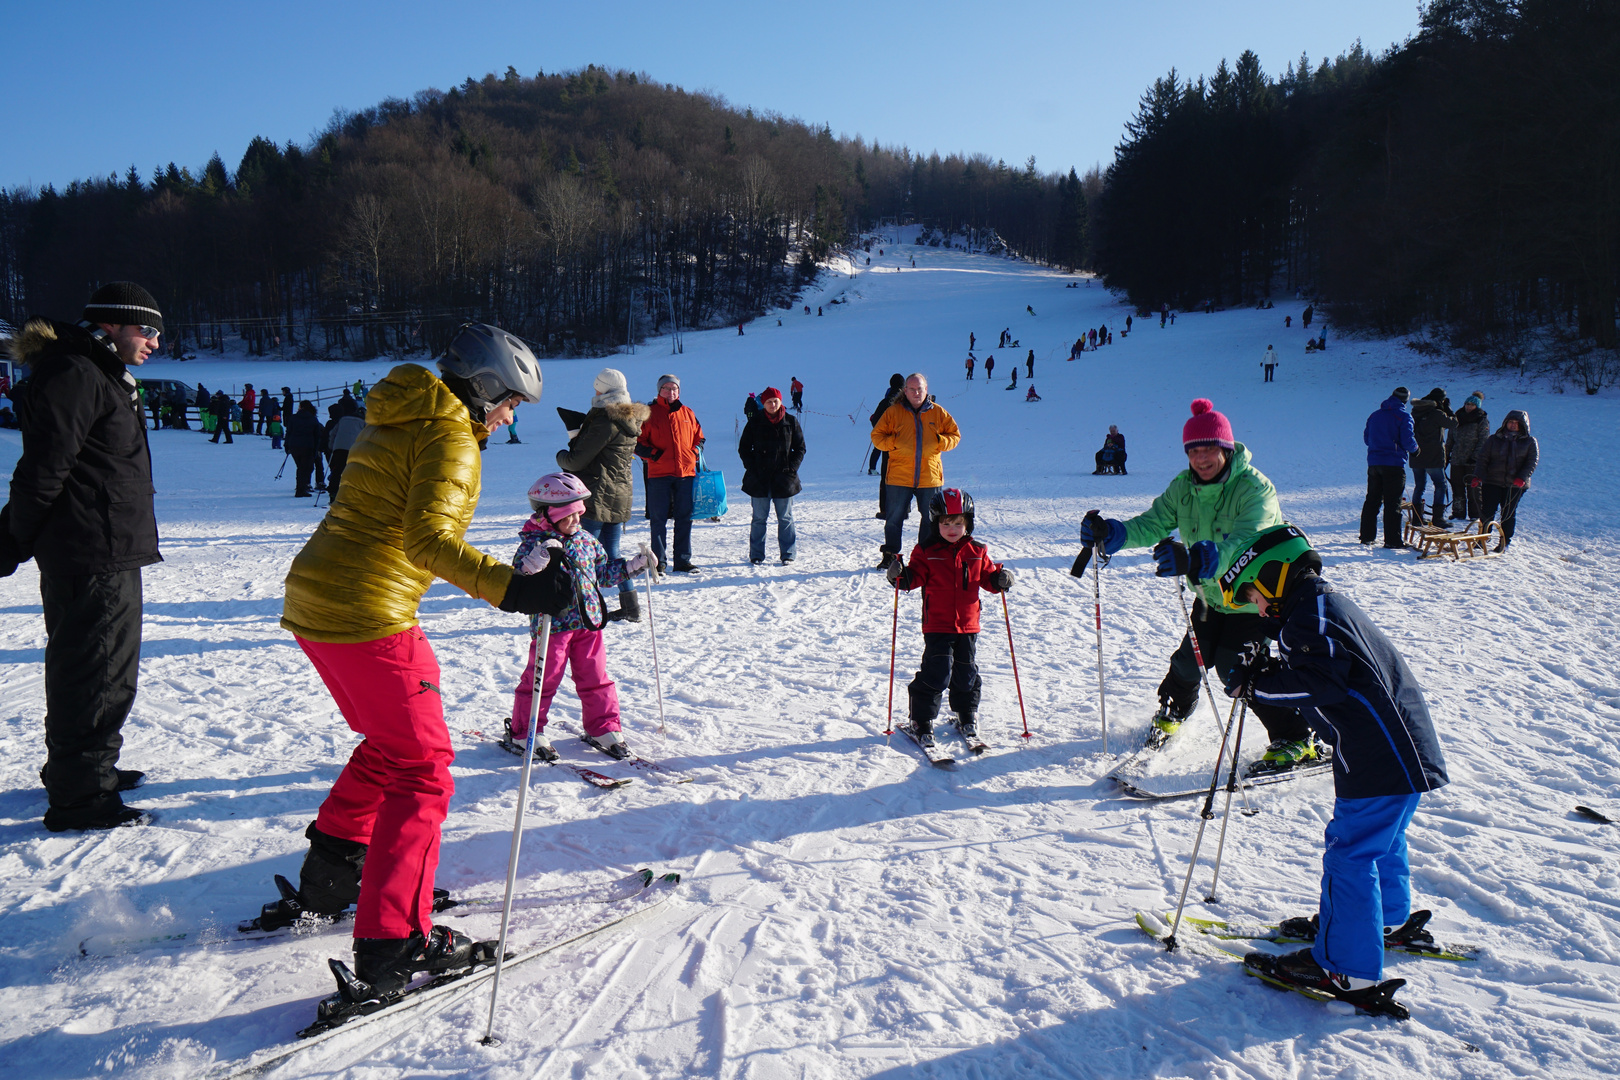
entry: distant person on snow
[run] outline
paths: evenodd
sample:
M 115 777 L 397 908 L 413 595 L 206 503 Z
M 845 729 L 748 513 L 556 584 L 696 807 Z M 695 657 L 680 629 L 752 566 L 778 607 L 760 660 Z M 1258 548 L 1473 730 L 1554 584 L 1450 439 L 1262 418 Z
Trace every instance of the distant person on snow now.
M 1527 411 L 1516 409 L 1508 412 L 1502 428 L 1488 438 L 1480 449 L 1469 485 L 1478 489 L 1482 497 L 1481 521 L 1488 525 L 1500 507 L 1502 538 L 1494 551 L 1505 552 L 1514 537 L 1516 526 L 1516 511 L 1539 461 L 1539 444 L 1531 435 Z
M 746 400 L 743 406 L 743 410 L 745 421 L 752 418 L 758 412 L 760 407 L 754 392 L 749 392 Z
M 1185 578 L 1194 586 L 1195 600 L 1190 614 L 1205 665 L 1223 681 L 1241 663 L 1244 649 L 1267 634 L 1261 620 L 1247 604 L 1227 603 L 1217 581 L 1219 566 L 1234 557 L 1238 539 L 1283 523 L 1276 492 L 1270 480 L 1253 467 L 1249 450 L 1235 441 L 1229 421 L 1205 398 L 1191 402 L 1192 415 L 1182 430 L 1188 465 L 1144 513 L 1126 522 L 1089 515 L 1081 524 L 1082 545 L 1097 545 L 1110 555 L 1121 549 L 1152 546 L 1159 576 Z M 1192 712 L 1200 690 L 1199 664 L 1189 638 L 1184 635 L 1158 691 L 1160 706 L 1149 729 L 1148 747 L 1162 746 Z M 1249 774 L 1280 772 L 1317 759 L 1318 752 L 1307 725 L 1295 709 L 1257 703 L 1253 710 L 1265 727 L 1271 741 L 1261 761 L 1250 767 Z M 1180 541 L 1166 539 L 1172 531 L 1179 531 Z
M 1032 380 L 1035 361 L 1033 349 L 1029 349 L 1026 361 L 1026 377 Z
M 1375 541 L 1380 507 L 1382 511 L 1385 549 L 1405 550 L 1407 546 L 1402 538 L 1400 503 L 1405 487 L 1405 467 L 1410 455 L 1418 449 L 1413 427 L 1413 418 L 1408 408 L 1409 390 L 1401 385 L 1368 418 L 1364 426 L 1364 442 L 1367 447 L 1368 488 L 1361 515 L 1359 538 L 1361 544 L 1368 545 Z
M 1026 310 L 1029 315 L 1034 316 L 1036 314 L 1033 310 L 1032 306 L 1026 304 Z
M 1036 393 L 1036 389 L 1031 382 L 1027 389 L 1026 398 L 1026 402 L 1033 402 L 1042 400 L 1040 396 Z
M 1273 345 L 1268 344 L 1267 348 L 1260 363 L 1263 368 L 1263 381 L 1269 383 L 1274 381 L 1274 372 L 1278 362 L 1278 357 Z
M 967 381 L 973 381 L 974 375 L 975 357 L 970 353 L 965 361 L 966 377 Z
M 1133 321 L 1132 316 L 1128 314 L 1126 318 L 1126 327 L 1125 332 L 1127 336 L 1132 328 Z
M 1452 519 L 1474 521 L 1481 517 L 1482 502 L 1479 490 L 1471 487 L 1467 480 L 1473 473 L 1478 452 L 1490 433 L 1488 416 L 1483 408 L 1483 393 L 1475 390 L 1465 401 L 1463 406 L 1454 414 L 1458 425 L 1448 434 L 1446 450 L 1451 469 Z
M 882 399 L 869 418 L 870 427 L 875 428 L 880 419 L 887 410 L 904 392 L 905 378 L 902 374 L 896 373 L 891 376 L 889 387 Z M 884 502 L 888 455 L 874 445 L 871 451 L 868 462 L 868 475 L 874 475 L 881 466 L 882 474 L 880 478 L 878 511 L 876 517 L 880 519 L 885 518 Z
M 1314 312 L 1314 306 L 1308 305 L 1304 310 L 1302 316 L 1302 326 L 1307 329 L 1310 327 Z
M 1229 696 L 1246 698 L 1257 713 L 1263 707 L 1296 710 L 1308 720 L 1316 736 L 1331 747 L 1336 801 L 1326 829 L 1319 911 L 1315 917 L 1286 920 L 1283 933 L 1315 944 L 1287 955 L 1253 954 L 1244 962 L 1271 977 L 1363 1007 L 1404 1017 L 1405 1009 L 1389 997 L 1395 988 L 1381 985 L 1386 947 L 1401 944 L 1433 945 L 1433 937 L 1420 924 L 1411 927 L 1410 869 L 1405 835 L 1423 794 L 1449 783 L 1444 758 L 1419 682 L 1388 638 L 1356 604 L 1321 579 L 1321 561 L 1299 529 L 1283 523 L 1232 545 L 1219 584 L 1228 606 L 1255 605 L 1268 635 L 1279 640 L 1281 657 L 1273 659 L 1268 648 L 1222 676 Z
M 325 473 L 323 454 L 326 448 L 326 433 L 319 421 L 315 405 L 306 399 L 300 402 L 298 410 L 287 423 L 286 452 L 293 458 L 295 465 L 295 498 L 312 497 L 313 492 L 310 486 L 311 474 L 314 474 L 314 490 L 325 490 Z
M 451 341 L 437 376 L 414 363 L 396 366 L 368 395 L 368 424 L 350 452 L 344 498 L 333 505 L 290 566 L 281 625 L 294 635 L 352 730 L 362 737 L 306 833 L 311 843 L 302 867 L 297 901 L 266 905 L 259 922 L 265 930 L 292 924 L 301 912 L 336 916 L 354 902 L 354 971 L 369 997 L 401 990 L 419 973 L 465 968 L 491 955 L 493 948 L 432 920 L 441 828 L 451 800 L 454 750 L 444 718 L 441 671 L 417 618 L 421 597 L 438 577 L 506 613 L 560 613 L 575 601 L 565 561 L 547 547 L 525 575 L 467 545 L 464 538 L 480 494 L 480 446 L 508 420 L 519 403 L 539 401 L 540 367 L 527 346 L 495 327 L 466 323 Z
M 802 396 L 804 389 L 804 384 L 793 375 L 790 379 L 790 393 L 792 402 L 792 406 L 795 412 L 802 414 L 803 408 Z
M 1096 466 L 1093 475 L 1101 475 L 1111 471 L 1124 476 L 1127 472 L 1125 467 L 1127 459 L 1125 438 L 1115 425 L 1110 425 L 1103 446 L 1095 455 Z
M 691 534 L 694 490 L 698 453 L 705 441 L 703 430 L 693 411 L 679 400 L 681 385 L 678 376 L 666 373 L 658 378 L 658 395 L 649 405 L 649 417 L 642 425 L 634 453 L 647 461 L 646 500 L 651 526 L 651 539 L 660 574 L 670 565 L 666 546 L 667 522 L 672 515 L 675 521 L 672 565 L 677 572 L 694 573 L 698 570 L 691 560 Z
M 934 537 L 930 505 L 943 484 L 942 454 L 957 447 L 962 437 L 953 417 L 929 395 L 927 377 L 917 372 L 906 379 L 903 394 L 885 410 L 870 434 L 874 446 L 886 452 L 885 536 L 878 568 L 885 569 L 899 556 L 902 530 L 914 498 L 920 512 L 918 543 Z
M 946 689 L 959 733 L 971 742 L 978 740 L 976 727 L 982 684 L 976 661 L 977 638 L 980 628 L 980 592 L 1005 593 L 1014 582 L 1013 572 L 990 559 L 985 545 L 972 539 L 975 511 L 971 495 L 954 488 L 936 492 L 930 500 L 929 513 L 938 530 L 915 545 L 909 563 L 895 557 L 886 567 L 886 579 L 898 590 L 923 589 L 923 626 L 924 648 L 919 668 L 908 688 L 910 725 L 918 741 L 925 747 L 934 747 L 933 728 Z
M 1413 502 L 1421 519 L 1423 511 L 1424 494 L 1430 480 L 1434 487 L 1431 521 L 1434 527 L 1447 528 L 1446 511 L 1450 504 L 1447 491 L 1445 433 L 1456 428 L 1457 420 L 1450 407 L 1449 400 L 1443 388 L 1435 387 L 1428 395 L 1412 403 L 1413 432 L 1419 448 L 1410 455 L 1410 463 L 1414 476 Z
M 995 363 L 995 356 L 992 354 L 985 359 L 984 367 L 987 383 L 993 376 L 993 371 Z
M 738 452 L 745 469 L 742 485 L 744 493 L 750 497 L 752 511 L 749 544 L 750 563 L 756 566 L 764 561 L 766 528 L 771 510 L 776 512 L 779 556 L 782 566 L 792 563 L 796 556 L 796 530 L 791 501 L 801 490 L 798 470 L 806 450 L 802 428 L 798 420 L 783 408 L 780 391 L 769 386 L 763 393 L 761 411 L 746 424 L 739 439 Z
M 537 639 L 540 619 L 551 618 L 544 665 L 533 755 L 537 761 L 556 762 L 561 756 L 544 732 L 552 703 L 566 669 L 570 670 L 580 703 L 580 718 L 586 743 L 620 761 L 632 756 L 622 735 L 617 689 L 606 668 L 602 628 L 609 619 L 601 589 L 621 588 L 649 568 L 651 555 L 639 553 L 629 559 L 610 557 L 597 539 L 580 525 L 591 493 L 576 475 L 558 471 L 541 477 L 529 488 L 528 499 L 534 512 L 519 530 L 519 543 L 512 560 L 514 575 L 526 574 L 530 561 L 557 561 L 568 575 L 574 602 L 558 613 L 531 615 L 531 627 Z M 532 654 L 517 684 L 501 747 L 521 758 L 527 745 L 534 690 L 536 658 Z
M 1017 385 L 1018 373 L 1018 369 L 1015 364 L 1011 369 L 1011 381 L 1008 387 L 1004 388 L 1007 390 L 1015 390 Z

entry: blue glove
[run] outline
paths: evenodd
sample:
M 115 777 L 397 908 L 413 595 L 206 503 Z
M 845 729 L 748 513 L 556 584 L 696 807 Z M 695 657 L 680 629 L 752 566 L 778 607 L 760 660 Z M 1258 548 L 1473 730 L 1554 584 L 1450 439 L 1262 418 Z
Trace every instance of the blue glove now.
M 1082 521 L 1080 532 L 1081 544 L 1085 547 L 1096 547 L 1100 543 L 1104 554 L 1112 556 L 1122 547 L 1126 539 L 1126 529 L 1123 523 L 1115 519 L 1105 519 L 1096 514 L 1088 514 Z
M 1185 546 L 1178 542 L 1166 537 L 1153 548 L 1152 553 L 1157 565 L 1156 575 L 1162 577 L 1180 577 L 1188 572 L 1190 564 L 1189 554 Z
M 1188 572 L 1189 580 L 1194 584 L 1216 577 L 1219 571 L 1219 556 L 1217 547 L 1214 541 L 1206 540 L 1194 544 L 1188 551 L 1190 566 Z

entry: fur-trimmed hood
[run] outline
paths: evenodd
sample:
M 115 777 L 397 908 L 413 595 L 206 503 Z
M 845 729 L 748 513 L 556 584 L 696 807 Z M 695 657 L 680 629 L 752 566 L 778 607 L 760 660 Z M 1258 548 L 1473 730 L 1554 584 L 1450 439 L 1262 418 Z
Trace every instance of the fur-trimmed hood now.
M 116 355 L 80 327 L 43 318 L 32 318 L 27 321 L 21 331 L 10 340 L 8 352 L 12 361 L 32 367 L 40 360 L 54 353 L 73 352 L 95 359 L 117 361 Z M 98 351 L 104 355 L 96 356 Z
M 618 425 L 627 429 L 633 436 L 639 433 L 641 426 L 650 415 L 650 408 L 645 404 L 633 401 L 611 404 L 601 407 L 603 412 Z

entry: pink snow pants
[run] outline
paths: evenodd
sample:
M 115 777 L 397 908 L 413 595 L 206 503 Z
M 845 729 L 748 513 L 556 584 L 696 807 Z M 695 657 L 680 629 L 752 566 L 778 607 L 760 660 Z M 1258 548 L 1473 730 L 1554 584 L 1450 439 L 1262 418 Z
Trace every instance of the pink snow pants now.
M 620 714 L 616 685 L 607 675 L 602 632 L 581 629 L 559 633 L 553 631 L 549 637 L 538 723 L 540 730 L 544 731 L 552 701 L 561 682 L 565 664 L 571 666 L 574 684 L 581 703 L 582 722 L 585 734 L 594 737 L 620 729 Z M 532 658 L 523 673 L 514 696 L 512 727 L 514 738 L 520 741 L 527 738 L 534 674 Z
M 416 930 L 426 935 L 432 930 L 432 893 L 440 846 L 440 826 L 446 817 L 454 786 L 449 767 L 454 757 L 438 687 L 441 670 L 420 627 L 397 634 L 365 643 L 319 643 L 298 638 L 351 729 L 364 736 L 320 808 L 315 824 L 323 833 L 369 845 L 353 929 L 356 938 L 407 938 Z

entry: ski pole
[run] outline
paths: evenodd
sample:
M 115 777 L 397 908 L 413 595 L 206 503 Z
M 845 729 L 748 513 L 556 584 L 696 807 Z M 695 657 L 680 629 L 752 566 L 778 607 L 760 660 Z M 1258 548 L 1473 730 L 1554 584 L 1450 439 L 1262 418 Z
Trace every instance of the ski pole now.
M 539 615 L 537 628 L 531 632 L 531 661 L 533 668 L 528 734 L 525 743 L 522 772 L 508 866 L 503 910 L 498 943 L 488 1025 L 482 1044 L 492 1046 L 500 1044 L 493 1033 L 510 916 L 513 908 L 514 888 L 522 836 L 522 826 L 531 774 L 551 622 L 551 616 Z
M 648 624 L 651 640 L 655 682 L 655 696 L 657 700 L 660 720 L 658 730 L 661 735 L 665 735 L 665 720 L 661 689 L 661 674 L 658 658 L 652 596 L 652 578 L 656 572 L 654 568 L 656 564 L 648 547 L 644 543 L 640 545 L 640 552 L 648 561 L 646 586 L 648 614 Z
M 1224 850 L 1224 842 L 1230 815 L 1233 793 L 1237 786 L 1238 764 L 1247 710 L 1247 700 L 1241 700 L 1236 735 L 1233 745 L 1232 759 L 1226 787 L 1224 807 L 1211 885 L 1205 901 L 1211 903 L 1217 902 L 1217 890 Z
M 1212 808 L 1214 795 L 1218 787 L 1221 768 L 1224 761 L 1226 748 L 1238 710 L 1238 702 L 1234 701 L 1220 746 L 1204 805 L 1200 813 L 1200 821 L 1186 877 L 1179 898 L 1170 934 L 1165 939 L 1166 951 L 1174 951 L 1178 946 L 1177 934 L 1187 895 L 1196 865 L 1203 835 L 1208 822 L 1213 816 Z
M 273 479 L 279 481 L 282 477 L 285 465 L 290 456 L 290 452 L 286 454 L 285 453 L 283 461 Z
M 1210 685 L 1207 668 L 1199 644 L 1193 619 L 1185 598 L 1185 579 L 1178 575 L 1178 595 L 1188 627 L 1188 636 L 1200 674 L 1200 678 L 1218 725 L 1219 722 L 1219 708 Z
M 1020 709 L 1021 718 L 1024 728 L 1022 737 L 1028 739 L 1032 737 L 1028 727 L 1021 687 L 1016 661 L 1016 654 L 1013 644 L 1013 637 L 1010 622 L 1010 614 L 1004 591 L 1001 595 L 1009 642 L 1009 650 Z
M 898 620 L 899 586 L 897 581 L 893 585 L 894 602 L 893 624 L 891 634 L 891 663 L 889 676 L 888 697 L 885 734 L 886 738 L 886 746 L 890 744 L 893 732 L 892 719 L 892 711 Z
M 1087 564 L 1095 557 L 1096 561 L 1094 585 L 1094 596 L 1099 692 L 1099 708 L 1101 721 L 1103 752 L 1108 754 L 1108 734 L 1106 718 L 1106 706 L 1104 672 L 1100 580 L 1100 569 L 1110 561 L 1111 557 L 1104 552 L 1094 550 L 1092 546 L 1082 548 L 1070 570 L 1071 575 L 1083 580 Z M 1100 510 L 1093 510 L 1086 517 L 1101 519 Z

